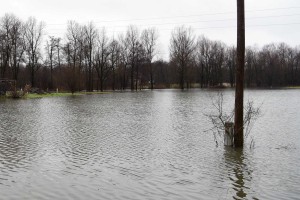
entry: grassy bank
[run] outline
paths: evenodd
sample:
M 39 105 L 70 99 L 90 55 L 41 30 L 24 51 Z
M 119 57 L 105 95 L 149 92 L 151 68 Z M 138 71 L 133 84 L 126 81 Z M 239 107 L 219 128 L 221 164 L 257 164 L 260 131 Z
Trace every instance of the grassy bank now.
M 49 93 L 41 94 L 33 93 L 29 93 L 23 96 L 21 96 L 18 98 L 25 99 L 32 99 L 41 98 L 58 97 L 77 96 L 84 95 L 102 94 L 106 94 L 109 92 L 78 92 L 71 94 L 73 93 L 67 92 L 62 92 L 56 93 L 56 92 L 54 93 Z M 5 95 L 7 96 L 2 96 L 0 97 L 4 99 L 7 98 L 14 98 L 9 95 Z
M 109 92 L 78 92 L 71 94 L 73 93 L 67 92 L 61 92 L 59 93 L 52 93 L 40 94 L 30 93 L 25 96 L 25 98 L 30 99 L 38 98 L 53 97 L 58 97 L 75 96 L 85 95 L 102 94 L 106 94 Z
M 300 86 L 289 86 L 287 87 L 284 88 L 291 89 L 300 89 Z
M 108 94 L 112 92 L 78 92 L 80 93 L 75 93 L 76 96 L 76 94 L 79 95 L 86 95 L 99 94 Z
M 66 96 L 79 95 L 75 93 L 74 94 L 66 92 L 67 93 L 50 93 L 42 94 L 30 93 L 24 96 L 24 98 L 31 99 L 39 98 L 52 97 L 64 97 Z

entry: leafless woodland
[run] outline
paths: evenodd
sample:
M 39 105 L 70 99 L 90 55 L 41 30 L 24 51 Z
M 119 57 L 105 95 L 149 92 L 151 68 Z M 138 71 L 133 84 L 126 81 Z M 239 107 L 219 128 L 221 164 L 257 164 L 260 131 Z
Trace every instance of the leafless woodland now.
M 92 22 L 85 24 L 80 24 L 75 21 L 69 21 L 63 38 L 45 35 L 45 24 L 32 17 L 24 21 L 13 14 L 7 14 L 0 18 L 0 78 L 16 80 L 19 88 L 29 84 L 33 87 L 37 87 L 43 89 L 54 90 L 58 89 L 72 92 L 84 90 L 90 91 L 95 90 L 122 90 L 126 89 L 137 90 L 144 88 L 164 88 L 177 87 L 182 89 L 194 87 L 223 87 L 224 83 L 232 88 L 235 84 L 236 47 L 227 45 L 221 41 L 210 40 L 208 36 L 194 34 L 192 28 L 183 26 L 175 27 L 172 33 L 169 45 L 169 60 L 158 59 L 159 48 L 158 50 L 159 33 L 155 27 L 140 30 L 134 25 L 128 26 L 127 31 L 113 37 L 108 35 L 105 28 L 99 29 Z M 252 46 L 246 47 L 245 68 L 245 87 L 273 87 L 300 86 L 300 46 L 292 47 L 284 43 L 275 44 L 271 43 L 259 48 Z

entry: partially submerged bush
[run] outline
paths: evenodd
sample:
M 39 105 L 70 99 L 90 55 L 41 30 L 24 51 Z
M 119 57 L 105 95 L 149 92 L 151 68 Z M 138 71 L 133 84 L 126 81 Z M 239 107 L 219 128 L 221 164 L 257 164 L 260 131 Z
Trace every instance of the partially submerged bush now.
M 30 85 L 25 85 L 24 89 L 23 90 L 21 89 L 22 90 L 17 90 L 15 86 L 14 85 L 8 93 L 7 91 L 7 96 L 11 98 L 21 98 L 27 95 L 30 90 L 31 86 L 30 88 Z
M 206 131 L 210 131 L 214 134 L 214 139 L 217 145 L 223 141 L 225 130 L 225 123 L 234 121 L 234 108 L 232 111 L 228 112 L 224 111 L 224 98 L 222 93 L 218 93 L 217 98 L 212 98 L 212 104 L 214 108 L 214 111 L 210 113 L 204 115 L 208 117 L 212 124 L 212 127 L 208 130 Z M 243 123 L 245 139 L 247 139 L 249 136 L 254 123 L 259 117 L 261 112 L 259 107 L 254 107 L 253 102 L 254 101 L 248 101 L 246 105 L 244 107 L 244 125 Z M 251 137 L 250 146 L 254 146 L 254 141 Z

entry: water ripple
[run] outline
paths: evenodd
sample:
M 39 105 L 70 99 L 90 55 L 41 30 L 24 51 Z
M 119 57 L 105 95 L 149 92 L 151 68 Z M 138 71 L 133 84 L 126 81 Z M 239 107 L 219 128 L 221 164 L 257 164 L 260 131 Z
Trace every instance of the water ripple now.
M 294 98 L 285 98 L 290 92 L 282 91 L 283 93 L 248 91 L 246 95 L 253 95 L 257 99 L 267 99 L 264 109 L 269 110 L 263 117 L 264 123 L 258 123 L 254 133 L 256 145 L 254 149 L 234 150 L 230 148 L 215 147 L 212 134 L 202 132 L 209 126 L 203 115 L 209 108 L 210 95 L 216 92 L 207 90 L 183 92 L 171 90 L 162 91 L 149 91 L 137 93 L 122 93 L 64 98 L 54 98 L 23 101 L 8 101 L 0 102 L 0 192 L 6 199 L 152 199 L 297 199 L 300 195 L 299 185 L 300 181 L 300 160 L 298 154 L 300 146 L 299 112 L 300 106 Z M 282 106 L 281 101 L 290 102 L 295 106 L 291 109 Z M 233 102 L 233 91 L 227 91 L 224 96 Z M 283 116 L 286 120 L 281 124 L 282 119 L 273 116 Z M 275 106 L 278 110 L 272 110 Z

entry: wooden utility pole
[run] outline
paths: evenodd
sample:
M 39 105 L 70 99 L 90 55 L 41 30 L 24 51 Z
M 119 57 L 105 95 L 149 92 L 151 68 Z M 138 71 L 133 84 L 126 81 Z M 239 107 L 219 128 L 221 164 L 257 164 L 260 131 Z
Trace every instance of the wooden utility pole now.
M 237 0 L 237 59 L 236 76 L 236 80 L 235 103 L 235 115 L 234 138 L 234 146 L 237 147 L 242 147 L 244 142 L 243 127 L 243 115 L 244 83 L 244 76 L 245 54 L 245 11 L 244 0 Z

